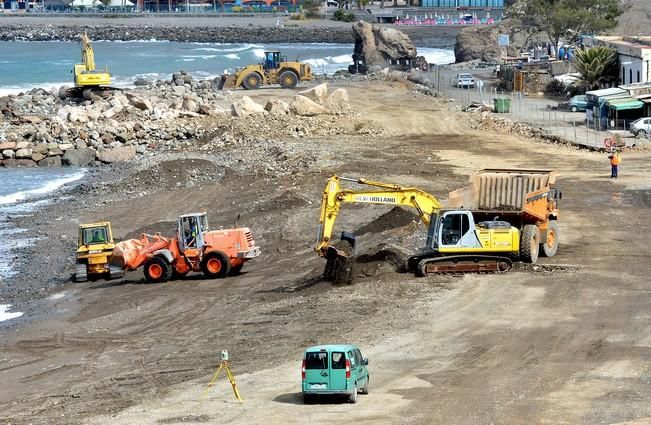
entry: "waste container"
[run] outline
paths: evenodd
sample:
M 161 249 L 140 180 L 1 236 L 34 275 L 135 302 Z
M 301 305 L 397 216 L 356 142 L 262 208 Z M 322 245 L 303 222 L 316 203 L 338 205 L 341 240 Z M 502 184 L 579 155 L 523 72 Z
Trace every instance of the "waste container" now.
M 496 97 L 498 98 L 494 98 L 494 109 L 496 113 L 508 113 L 510 112 L 511 100 L 510 98 L 502 97 Z

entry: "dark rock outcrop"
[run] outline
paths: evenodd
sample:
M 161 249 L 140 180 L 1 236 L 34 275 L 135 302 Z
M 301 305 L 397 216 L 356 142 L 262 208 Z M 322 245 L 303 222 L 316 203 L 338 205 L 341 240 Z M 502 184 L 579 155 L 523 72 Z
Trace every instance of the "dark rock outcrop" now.
M 352 26 L 355 39 L 355 47 L 353 57 L 353 61 L 358 60 L 364 62 L 366 67 L 377 66 L 385 66 L 390 61 L 413 60 L 417 54 L 416 48 L 409 37 L 401 31 L 390 28 L 375 26 L 365 22 L 359 21 Z
M 456 62 L 466 62 L 474 60 L 478 60 L 488 62 L 498 62 L 504 54 L 516 56 L 528 37 L 524 32 L 517 30 L 508 20 L 495 25 L 469 27 L 465 28 L 457 34 L 455 46 L 454 50 Z M 501 34 L 508 34 L 510 38 L 510 45 L 507 49 L 498 45 L 498 36 Z

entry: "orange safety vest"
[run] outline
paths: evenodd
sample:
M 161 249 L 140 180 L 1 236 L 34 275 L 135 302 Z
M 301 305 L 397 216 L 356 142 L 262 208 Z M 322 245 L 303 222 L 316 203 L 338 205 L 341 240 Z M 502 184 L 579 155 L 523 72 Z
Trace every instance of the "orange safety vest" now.
M 618 154 L 620 153 L 614 153 L 611 157 L 610 161 L 611 165 L 619 165 L 621 162 L 621 156 Z

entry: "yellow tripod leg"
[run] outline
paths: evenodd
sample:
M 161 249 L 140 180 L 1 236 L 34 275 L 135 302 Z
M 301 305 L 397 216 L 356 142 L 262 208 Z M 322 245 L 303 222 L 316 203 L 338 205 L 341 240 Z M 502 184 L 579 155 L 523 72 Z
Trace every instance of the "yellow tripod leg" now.
M 206 397 L 210 389 L 214 384 L 216 381 L 218 377 L 220 372 L 224 366 L 224 363 L 220 363 L 220 364 L 213 377 L 209 383 L 202 396 L 202 399 Z
M 238 390 L 237 387 L 235 379 L 228 365 L 226 365 L 226 373 L 233 389 L 234 394 L 239 402 L 242 403 L 242 400 Z

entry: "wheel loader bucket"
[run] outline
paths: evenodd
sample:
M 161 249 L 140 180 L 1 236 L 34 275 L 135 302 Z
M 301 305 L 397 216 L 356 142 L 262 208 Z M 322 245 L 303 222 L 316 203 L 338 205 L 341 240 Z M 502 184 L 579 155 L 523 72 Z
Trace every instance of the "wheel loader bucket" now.
M 227 90 L 235 88 L 236 78 L 234 75 L 222 75 L 219 83 L 218 88 L 220 90 Z

